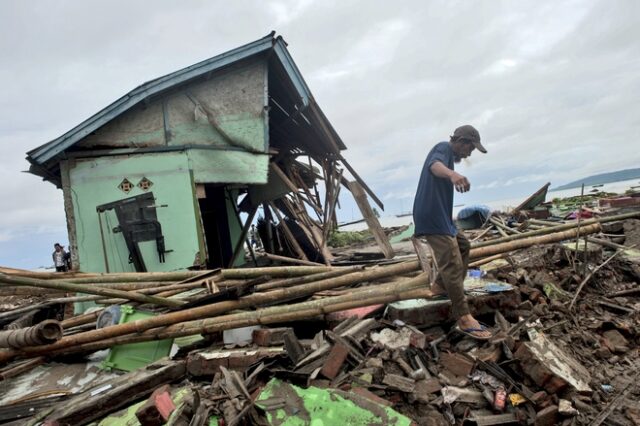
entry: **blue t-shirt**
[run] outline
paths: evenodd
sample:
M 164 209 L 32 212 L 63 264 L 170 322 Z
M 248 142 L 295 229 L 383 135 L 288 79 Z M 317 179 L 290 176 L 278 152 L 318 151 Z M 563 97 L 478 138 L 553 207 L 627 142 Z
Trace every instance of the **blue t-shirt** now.
M 447 235 L 456 236 L 457 230 L 452 220 L 453 200 L 453 185 L 449 179 L 436 177 L 429 168 L 438 161 L 454 171 L 454 154 L 449 142 L 440 142 L 432 148 L 427 157 L 422 170 L 413 206 L 413 216 L 416 236 L 425 235 Z

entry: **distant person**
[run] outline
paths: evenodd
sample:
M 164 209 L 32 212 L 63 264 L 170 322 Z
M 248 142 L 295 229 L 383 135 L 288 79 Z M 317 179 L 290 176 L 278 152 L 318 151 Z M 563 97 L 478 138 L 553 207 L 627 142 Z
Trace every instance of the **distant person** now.
M 66 253 L 63 246 L 58 243 L 54 243 L 54 251 L 52 254 L 53 262 L 57 272 L 67 272 L 67 266 Z
M 254 223 L 251 225 L 250 234 L 250 242 L 251 246 L 259 249 L 262 248 L 262 247 L 258 231 Z
M 476 149 L 483 153 L 487 152 L 480 142 L 479 132 L 468 124 L 456 129 L 448 142 L 444 141 L 435 145 L 428 154 L 422 170 L 414 202 L 413 213 L 415 232 L 412 240 L 424 271 L 429 269 L 429 246 L 431 247 L 438 270 L 438 274 L 431 288 L 434 295 L 447 294 L 452 302 L 452 312 L 457 321 L 456 330 L 476 339 L 485 340 L 491 337 L 491 333 L 471 315 L 464 291 L 464 282 L 467 272 L 470 244 L 464 235 L 457 230 L 453 222 L 453 190 L 463 193 L 470 190 L 470 183 L 466 177 L 454 171 L 454 164 L 469 156 Z

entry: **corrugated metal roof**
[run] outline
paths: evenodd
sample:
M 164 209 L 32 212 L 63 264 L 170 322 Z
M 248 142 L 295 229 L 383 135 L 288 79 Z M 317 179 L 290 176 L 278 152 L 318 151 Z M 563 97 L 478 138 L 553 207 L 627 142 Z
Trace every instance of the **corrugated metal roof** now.
M 285 41 L 273 32 L 267 36 L 253 42 L 143 84 L 125 95 L 63 135 L 27 153 L 27 159 L 34 165 L 41 166 L 52 160 L 79 141 L 99 128 L 151 96 L 155 95 L 183 83 L 234 63 L 271 50 L 282 66 L 301 100 L 302 108 L 306 109 L 311 106 L 321 131 L 331 147 L 338 150 L 346 148 L 333 128 L 315 102 L 307 85 L 287 49 Z

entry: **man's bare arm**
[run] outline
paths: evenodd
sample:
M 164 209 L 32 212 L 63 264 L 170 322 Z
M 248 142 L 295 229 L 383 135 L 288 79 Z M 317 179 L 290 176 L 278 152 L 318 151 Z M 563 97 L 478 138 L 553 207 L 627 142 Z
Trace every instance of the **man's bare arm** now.
M 447 167 L 440 161 L 436 161 L 430 166 L 430 170 L 435 176 L 440 178 L 449 179 L 452 183 L 457 191 L 462 193 L 466 192 L 470 190 L 470 183 L 466 177 L 452 170 Z

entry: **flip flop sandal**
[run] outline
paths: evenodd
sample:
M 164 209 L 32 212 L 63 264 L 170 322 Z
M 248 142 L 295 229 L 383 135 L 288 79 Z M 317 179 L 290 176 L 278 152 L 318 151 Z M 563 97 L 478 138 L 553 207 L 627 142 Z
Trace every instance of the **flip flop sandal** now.
M 458 325 L 454 326 L 454 331 L 472 338 L 477 340 L 484 341 L 489 340 L 493 337 L 493 333 L 489 336 L 483 337 L 473 334 L 475 332 L 486 331 L 490 331 L 490 328 L 480 322 L 480 328 L 467 328 L 463 329 Z
M 445 293 L 446 294 L 442 294 L 434 295 L 428 298 L 428 300 L 448 300 L 449 298 L 447 294 Z

